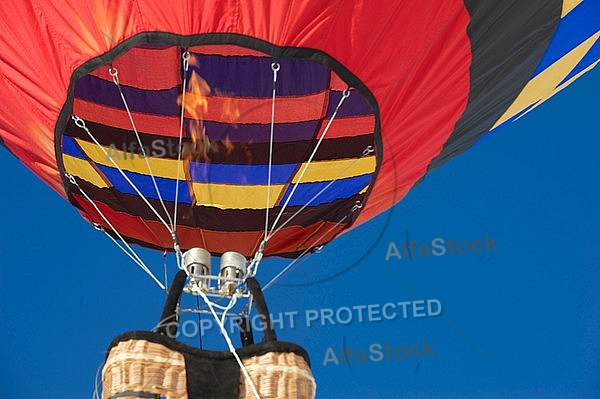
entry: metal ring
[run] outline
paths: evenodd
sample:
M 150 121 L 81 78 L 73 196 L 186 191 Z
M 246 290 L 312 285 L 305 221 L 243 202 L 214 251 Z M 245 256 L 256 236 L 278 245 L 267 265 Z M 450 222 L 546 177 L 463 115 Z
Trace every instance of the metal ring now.
M 362 156 L 365 156 L 370 154 L 374 152 L 374 147 L 371 145 L 370 145 L 366 147 L 362 154 Z
M 85 130 L 86 128 L 85 121 L 81 118 L 73 114 L 72 119 L 75 123 L 76 126 Z
M 75 185 L 77 184 L 75 178 L 71 174 L 67 173 L 65 173 L 65 177 L 69 180 L 70 183 Z

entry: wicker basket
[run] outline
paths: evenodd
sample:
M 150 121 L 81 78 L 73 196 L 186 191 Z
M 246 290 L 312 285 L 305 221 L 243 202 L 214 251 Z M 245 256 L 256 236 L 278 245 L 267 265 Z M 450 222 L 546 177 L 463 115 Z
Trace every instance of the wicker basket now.
M 169 398 L 187 399 L 187 388 L 185 362 L 183 355 L 162 345 L 143 340 L 131 340 L 120 342 L 111 349 L 104 365 L 102 382 L 103 388 L 103 399 L 108 399 L 117 395 L 133 394 L 129 396 L 118 396 L 122 398 L 128 398 L 149 397 L 144 394 L 158 395 Z
M 315 397 L 316 385 L 309 366 L 303 357 L 293 353 L 275 353 L 271 352 L 261 356 L 255 356 L 242 361 L 247 370 L 260 395 L 261 398 L 294 398 L 311 399 Z M 249 399 L 255 399 L 251 390 L 247 388 L 247 382 L 243 375 L 241 377 L 242 385 L 240 394 L 240 398 Z
M 252 391 L 248 388 L 246 380 L 230 352 L 226 351 L 217 352 L 205 351 L 193 348 L 167 337 L 149 332 L 131 332 L 118 337 L 110 349 L 103 370 L 102 379 L 103 391 L 102 399 L 164 398 L 169 399 L 199 399 L 211 398 L 226 399 L 219 386 L 227 380 L 236 380 L 238 385 L 234 398 L 255 399 Z M 307 361 L 301 353 L 301 348 L 293 344 L 278 341 L 265 348 L 263 344 L 253 345 L 239 349 L 239 354 L 261 398 L 302 399 L 311 399 L 315 397 L 316 385 Z M 201 358 L 215 365 L 213 376 L 204 376 L 203 381 L 189 381 L 188 375 L 191 368 L 187 359 Z M 238 374 L 233 376 L 219 374 L 219 363 L 228 363 Z M 194 387 L 194 391 L 203 391 L 201 396 L 188 394 L 188 389 L 195 385 L 204 385 Z M 253 352 L 260 353 L 252 356 Z
M 246 379 L 230 351 L 211 351 L 195 348 L 176 340 L 163 328 L 155 332 L 143 331 L 126 333 L 116 338 L 109 347 L 102 375 L 102 399 L 131 399 L 135 398 L 158 399 L 256 399 Z M 268 320 L 263 342 L 244 346 L 236 350 L 262 399 L 314 399 L 316 392 L 316 384 L 311 372 L 309 357 L 305 350 L 296 344 L 276 340 L 272 326 Z M 268 314 L 266 307 L 258 304 L 265 300 L 258 295 L 254 295 L 262 314 Z M 164 315 L 172 311 L 172 305 L 165 307 Z

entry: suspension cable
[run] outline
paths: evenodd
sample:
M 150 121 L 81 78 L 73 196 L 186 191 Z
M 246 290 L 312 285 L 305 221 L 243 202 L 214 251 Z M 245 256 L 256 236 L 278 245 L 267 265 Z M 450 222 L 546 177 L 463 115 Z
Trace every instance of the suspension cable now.
M 162 207 L 171 225 L 173 225 L 173 221 L 167 209 L 159 189 L 148 158 L 149 158 L 145 150 L 135 124 L 129 107 L 119 81 L 118 71 L 116 67 L 110 66 L 108 71 L 113 80 L 113 82 L 116 86 L 118 90 L 124 106 L 128 115 L 131 125 L 136 137 L 149 172 L 152 181 L 156 192 Z
M 183 77 L 182 90 L 181 111 L 180 115 L 179 140 L 177 166 L 176 178 L 174 210 L 172 231 L 176 232 L 177 226 L 178 203 L 179 195 L 179 187 L 180 173 L 182 149 L 182 142 L 184 126 L 185 102 L 185 95 L 187 88 L 187 74 L 189 67 L 190 52 L 186 50 L 182 55 Z
M 226 315 L 235 304 L 236 299 L 232 298 L 229 303 L 225 308 L 222 315 L 223 319 L 220 318 L 214 309 L 216 304 L 212 302 L 202 290 L 198 290 L 198 293 L 208 307 L 213 317 L 217 323 L 230 351 L 236 360 L 250 387 L 256 399 L 260 399 L 257 389 L 248 372 L 237 352 L 225 327 L 224 322 Z M 190 272 L 185 264 L 182 264 L 182 268 L 189 278 L 191 277 Z
M 125 246 L 127 250 L 99 224 L 94 224 L 94 227 L 98 230 L 104 232 L 113 242 L 143 270 L 154 280 L 163 291 L 166 291 L 166 287 L 158 279 L 147 266 L 131 246 L 125 241 L 123 237 L 89 196 L 81 187 L 77 182 L 73 176 L 67 173 L 66 176 L 73 185 L 78 188 L 79 191 L 84 197 L 93 207 L 109 227 L 118 237 Z
M 301 181 L 305 173 L 317 152 L 324 138 L 333 122 L 336 117 L 339 110 L 344 101 L 350 96 L 350 89 L 345 89 L 329 121 L 319 139 L 308 160 L 305 164 L 300 174 L 284 204 L 278 214 L 271 228 L 271 233 L 268 235 L 271 236 L 278 222 L 292 197 Z
M 342 219 L 332 226 L 324 233 L 315 240 L 297 257 L 291 262 L 275 276 L 270 280 L 269 280 L 262 290 L 265 291 L 290 270 L 297 262 L 313 248 L 315 244 L 319 242 L 330 233 L 353 213 L 363 206 L 357 201 L 351 210 L 349 214 L 345 215 Z
M 276 86 L 277 78 L 277 74 L 280 69 L 280 65 L 278 62 L 274 62 L 270 65 L 273 72 L 273 84 L 272 93 L 271 114 L 270 133 L 269 152 L 268 177 L 267 188 L 267 197 L 265 211 L 265 229 L 264 238 L 268 236 L 269 222 L 270 196 L 272 171 L 273 147 L 274 134 L 275 114 Z
M 299 209 L 275 230 L 271 232 L 267 238 L 267 242 L 269 240 L 277 233 L 282 229 L 298 215 L 307 207 L 318 197 L 324 192 L 344 174 L 348 170 L 354 166 L 361 158 L 354 159 L 354 161 L 341 171 L 339 172 L 337 176 L 318 192 L 310 199 Z M 362 152 L 361 157 L 364 157 L 374 152 L 373 146 L 369 146 Z
M 98 141 L 95 137 L 87 127 L 84 120 L 76 115 L 72 115 L 72 118 L 77 126 L 86 132 L 88 135 L 101 150 L 104 154 L 108 160 L 110 160 L 114 167 L 120 172 L 123 177 L 131 186 L 145 203 L 147 204 L 150 209 L 156 216 L 163 225 L 167 228 L 170 233 L 172 233 L 171 227 L 167 223 L 164 219 L 156 210 L 150 203 L 147 198 L 143 195 L 139 189 L 124 172 L 120 166 L 115 162 L 113 158 L 108 155 L 108 153 L 102 145 Z

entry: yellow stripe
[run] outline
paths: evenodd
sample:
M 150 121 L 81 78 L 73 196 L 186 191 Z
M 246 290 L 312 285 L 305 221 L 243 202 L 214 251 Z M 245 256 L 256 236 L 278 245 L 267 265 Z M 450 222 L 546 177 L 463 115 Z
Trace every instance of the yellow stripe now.
M 552 96 L 562 88 L 556 88 L 560 83 L 575 67 L 599 38 L 600 32 L 598 32 L 568 53 L 531 80 L 501 118 L 497 121 L 493 128 L 501 124 L 532 104 L 541 103 Z
M 310 182 L 329 181 L 346 178 L 359 176 L 375 172 L 376 160 L 375 156 L 364 157 L 364 158 L 329 161 L 315 161 L 310 163 L 300 182 L 303 183 Z M 292 182 L 295 183 L 297 182 L 306 164 L 307 163 L 303 163 L 294 177 Z
M 596 61 L 596 62 L 592 64 L 572 77 L 568 80 L 555 89 L 551 96 L 553 96 L 568 86 L 580 77 L 587 72 L 591 70 L 600 63 L 600 61 Z M 547 99 L 540 101 L 533 106 L 524 113 L 517 118 L 518 120 L 525 115 L 532 111 L 547 100 Z
M 591 70 L 597 65 L 600 63 L 600 59 L 589 66 L 570 78 L 570 79 L 562 84 L 558 87 L 557 87 L 553 93 L 553 95 L 562 90 L 568 86 L 580 77 L 587 72 Z
M 68 155 L 63 154 L 63 162 L 65 171 L 90 183 L 97 187 L 102 188 L 110 187 L 103 178 L 102 176 L 88 161 Z
M 98 164 L 111 167 L 115 167 L 112 161 L 123 170 L 147 175 L 151 175 L 146 160 L 149 162 L 153 175 L 157 177 L 176 179 L 177 175 L 177 168 L 179 163 L 179 176 L 180 180 L 185 180 L 185 172 L 183 167 L 183 163 L 176 160 L 151 157 L 144 159 L 137 154 L 125 152 L 114 147 L 101 146 L 106 151 L 106 155 L 98 145 L 79 139 L 75 139 L 79 145 L 89 158 Z
M 571 11 L 578 5 L 583 1 L 581 0 L 563 0 L 563 2 L 561 18 L 563 17 Z
M 267 185 L 250 185 L 244 186 L 236 185 L 205 183 L 192 183 L 197 205 L 201 205 L 212 206 L 223 209 L 265 209 L 267 198 Z M 270 192 L 270 200 L 269 207 L 273 207 L 285 186 L 286 185 L 271 185 Z
M 358 194 L 362 194 L 366 193 L 367 189 L 368 191 L 369 185 L 365 186 Z

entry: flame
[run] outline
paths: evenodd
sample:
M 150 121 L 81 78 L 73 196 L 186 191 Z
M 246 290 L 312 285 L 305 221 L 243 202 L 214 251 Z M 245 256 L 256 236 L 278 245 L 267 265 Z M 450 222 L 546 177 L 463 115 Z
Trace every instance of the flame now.
M 193 71 L 190 77 L 186 91 L 184 109 L 191 118 L 197 121 L 202 121 L 204 116 L 208 111 L 208 97 L 211 91 L 210 87 L 208 84 L 197 72 Z M 177 100 L 177 104 L 181 106 L 183 95 L 180 95 Z
M 192 141 L 191 145 L 194 151 L 188 151 L 189 155 L 193 154 L 193 159 L 199 160 L 209 161 L 209 151 L 218 148 L 210 142 L 206 135 L 206 130 L 203 122 L 208 114 L 211 93 L 215 96 L 221 96 L 223 100 L 220 118 L 222 122 L 227 122 L 233 125 L 239 118 L 241 113 L 232 96 L 225 95 L 217 89 L 212 89 L 206 80 L 202 76 L 193 69 L 186 89 L 185 96 L 184 111 L 191 119 L 188 125 L 189 134 Z M 222 142 L 222 144 L 228 156 L 233 152 L 234 146 L 228 135 Z M 192 55 L 189 60 L 189 64 L 199 68 L 199 62 L 198 57 Z M 180 95 L 177 100 L 177 105 L 182 106 L 183 95 Z
M 223 97 L 223 107 L 221 111 L 221 120 L 229 123 L 235 126 L 235 122 L 240 118 L 241 113 L 239 109 L 236 105 L 234 101 L 232 96 L 227 93 L 220 92 L 219 90 L 215 89 L 216 94 Z
M 206 144 L 206 133 L 203 121 L 208 111 L 208 99 L 211 92 L 211 87 L 196 71 L 192 71 L 191 75 L 186 88 L 185 97 L 185 101 L 182 95 L 178 96 L 177 103 L 181 107 L 183 99 L 184 100 L 183 109 L 191 119 L 188 125 L 188 129 L 192 143 L 190 148 L 186 151 L 182 147 L 182 154 L 183 158 L 188 159 L 194 158 L 199 159 L 208 160 L 208 153 Z M 189 61 L 191 65 L 199 66 L 196 57 L 192 56 Z

